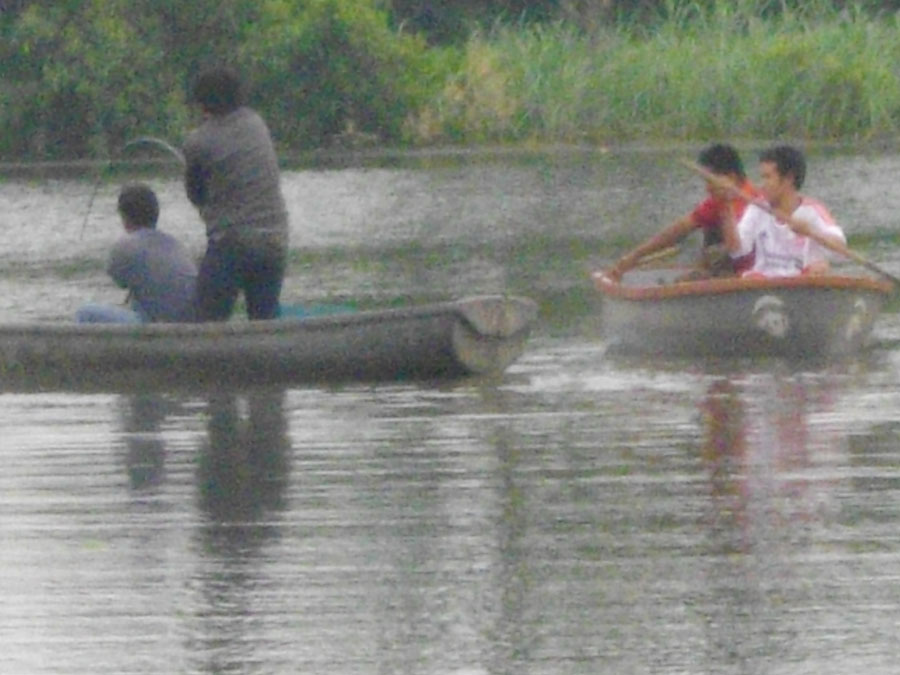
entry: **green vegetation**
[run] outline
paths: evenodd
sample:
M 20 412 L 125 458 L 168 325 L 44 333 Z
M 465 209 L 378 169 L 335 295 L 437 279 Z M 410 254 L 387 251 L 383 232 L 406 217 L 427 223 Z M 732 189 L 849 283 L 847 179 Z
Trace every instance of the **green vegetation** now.
M 466 44 L 463 67 L 418 117 L 429 120 L 432 138 L 467 142 L 541 140 L 613 142 L 624 140 L 684 140 L 717 137 L 766 138 L 781 136 L 818 139 L 863 138 L 895 133 L 900 119 L 900 39 L 900 27 L 895 16 L 876 18 L 862 12 L 838 12 L 813 1 L 804 11 L 788 11 L 769 19 L 759 19 L 759 1 L 720 1 L 704 12 L 693 5 L 674 10 L 650 34 L 629 25 L 615 25 L 587 36 L 566 24 L 540 25 L 523 29 L 501 27 L 488 36 L 476 35 Z
M 253 84 L 252 104 L 264 113 L 284 152 L 342 143 L 378 143 L 396 146 L 443 144 L 658 141 L 782 137 L 816 140 L 863 140 L 895 134 L 900 121 L 900 23 L 895 13 L 877 13 L 831 1 L 714 0 L 599 3 L 610 10 L 603 15 L 578 13 L 575 0 L 537 3 L 530 15 L 509 13 L 518 5 L 507 1 L 490 22 L 485 3 L 469 2 L 430 33 L 411 30 L 396 8 L 402 5 L 410 18 L 423 23 L 415 2 L 379 0 L 71 0 L 20 2 L 0 15 L 0 56 L 5 68 L 0 84 L 0 153 L 9 160 L 108 156 L 135 135 L 157 135 L 178 143 L 193 119 L 186 101 L 189 80 L 199 67 L 221 54 L 237 65 Z

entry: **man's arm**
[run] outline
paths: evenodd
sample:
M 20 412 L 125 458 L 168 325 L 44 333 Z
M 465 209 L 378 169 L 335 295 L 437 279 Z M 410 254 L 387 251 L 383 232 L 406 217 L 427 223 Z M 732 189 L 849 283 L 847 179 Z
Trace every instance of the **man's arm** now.
M 207 197 L 207 186 L 209 178 L 209 173 L 200 161 L 192 160 L 186 164 L 184 180 L 186 193 L 191 203 L 199 207 L 206 203 Z
M 813 219 L 818 221 L 813 223 L 809 218 L 795 216 L 779 209 L 773 212 L 778 219 L 789 226 L 795 233 L 812 239 L 832 250 L 842 254 L 846 248 L 846 240 L 841 230 L 835 226 L 829 227 L 821 218 Z
M 820 246 L 851 258 L 846 245 L 846 238 L 842 229 L 835 224 L 831 216 L 822 205 L 812 206 L 804 205 L 791 215 L 780 209 L 775 212 L 776 217 L 790 227 L 795 233 L 808 238 Z M 811 256 L 805 263 L 804 272 L 808 274 L 818 274 L 827 273 L 830 268 L 830 262 L 826 256 L 817 254 Z
M 687 214 L 674 222 L 652 237 L 625 254 L 618 260 L 609 272 L 617 277 L 634 266 L 642 258 L 657 251 L 664 249 L 677 243 L 690 234 L 696 227 L 691 214 Z
M 111 250 L 108 258 L 107 267 L 107 272 L 116 285 L 122 288 L 129 288 L 131 283 L 132 259 L 132 252 L 127 239 L 123 239 L 116 243 Z
M 741 255 L 741 240 L 739 226 L 739 222 L 745 219 L 753 207 L 752 205 L 748 205 L 743 214 L 740 220 L 734 218 L 733 213 L 723 220 L 722 231 L 723 243 L 727 251 L 734 257 Z

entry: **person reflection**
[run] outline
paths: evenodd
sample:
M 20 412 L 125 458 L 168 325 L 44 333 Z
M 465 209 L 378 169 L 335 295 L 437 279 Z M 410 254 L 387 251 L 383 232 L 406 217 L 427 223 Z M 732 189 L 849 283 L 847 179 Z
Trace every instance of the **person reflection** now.
M 828 520 L 831 483 L 826 479 L 815 480 L 811 472 L 830 443 L 829 437 L 819 437 L 810 422 L 810 412 L 828 404 L 829 392 L 812 387 L 801 377 L 782 377 L 765 374 L 736 380 L 719 378 L 712 383 L 702 404 L 703 432 L 701 455 L 708 472 L 711 499 L 708 514 L 709 545 L 704 567 L 703 596 L 697 604 L 709 630 L 709 658 L 716 667 L 739 663 L 751 672 L 763 672 L 768 664 L 785 661 L 798 647 L 796 639 L 799 629 L 792 619 L 794 610 L 817 603 L 809 586 L 801 583 L 795 561 L 811 543 L 811 522 Z
M 722 553 L 743 549 L 743 544 L 732 540 L 742 529 L 746 514 L 746 494 L 739 478 L 739 468 L 746 456 L 745 414 L 742 402 L 734 384 L 729 379 L 718 379 L 713 382 L 702 405 L 704 438 L 701 448 L 701 455 L 709 474 L 712 504 L 710 528 L 717 535 L 716 539 L 722 546 Z
M 216 393 L 210 396 L 208 410 L 208 438 L 201 451 L 198 466 L 198 486 L 201 509 L 207 515 L 206 534 L 210 542 L 228 549 L 244 549 L 245 545 L 254 541 L 258 543 L 275 533 L 266 516 L 267 512 L 282 510 L 284 503 L 284 493 L 287 482 L 289 442 L 283 408 L 285 391 L 281 390 L 259 390 L 248 393 L 244 398 L 230 392 Z M 242 415 L 242 403 L 246 403 L 246 415 Z
M 165 456 L 165 444 L 160 431 L 160 426 L 165 417 L 172 412 L 172 404 L 162 395 L 155 393 L 141 393 L 123 397 L 124 409 L 122 426 L 124 431 L 127 472 L 131 489 L 136 490 L 150 489 L 158 486 L 163 480 Z
M 243 397 L 231 392 L 214 393 L 209 398 L 207 427 L 208 435 L 201 447 L 196 474 L 202 523 L 198 532 L 200 546 L 199 601 L 197 634 L 202 646 L 198 652 L 203 663 L 197 665 L 204 673 L 247 672 L 254 669 L 259 636 L 252 631 L 252 618 L 261 612 L 259 596 L 254 590 L 264 583 L 266 558 L 261 551 L 281 533 L 271 514 L 284 508 L 289 465 L 288 452 L 290 445 L 284 413 L 284 390 L 250 392 Z
M 797 531 L 805 524 L 827 514 L 830 485 L 824 481 L 811 481 L 803 473 L 815 465 L 819 450 L 831 447 L 832 439 L 816 434 L 808 419 L 812 408 L 829 405 L 829 392 L 802 378 L 762 375 L 742 382 L 725 378 L 713 381 L 702 405 L 704 436 L 701 454 L 709 472 L 713 507 L 712 522 L 715 530 L 722 536 L 729 530 L 734 537 L 723 543 L 723 552 L 748 552 L 781 533 L 795 542 Z

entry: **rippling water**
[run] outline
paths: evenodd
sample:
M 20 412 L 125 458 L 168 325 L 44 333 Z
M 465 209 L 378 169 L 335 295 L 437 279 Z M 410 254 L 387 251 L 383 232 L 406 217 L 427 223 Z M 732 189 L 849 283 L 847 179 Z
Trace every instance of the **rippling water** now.
M 372 303 L 503 290 L 531 294 L 543 303 L 542 321 L 522 358 L 501 378 L 448 383 L 116 394 L 69 392 L 0 393 L 0 646 L 0 673 L 392 673 L 465 675 L 539 673 L 893 673 L 897 653 L 900 473 L 898 315 L 886 314 L 878 324 L 879 347 L 847 362 L 816 366 L 775 361 L 648 361 L 605 354 L 583 270 L 616 254 L 630 228 L 649 234 L 673 208 L 685 208 L 700 190 L 664 156 L 638 152 L 624 158 L 576 155 L 287 172 L 295 250 L 287 293 L 298 300 L 340 297 Z M 6 248 L 0 255 L 0 319 L 57 320 L 87 297 L 119 297 L 102 273 L 103 254 L 118 225 L 111 216 L 115 185 L 102 185 L 81 235 L 90 181 L 8 181 L 0 184 L 0 208 L 11 215 Z M 860 195 L 889 190 L 871 178 L 892 175 L 897 160 L 840 156 L 821 160 L 829 204 L 876 232 L 890 215 L 865 213 L 871 203 L 840 198 L 864 169 Z M 164 225 L 200 250 L 202 235 L 172 176 L 153 178 L 163 197 Z M 870 254 L 896 272 L 900 254 L 891 248 Z

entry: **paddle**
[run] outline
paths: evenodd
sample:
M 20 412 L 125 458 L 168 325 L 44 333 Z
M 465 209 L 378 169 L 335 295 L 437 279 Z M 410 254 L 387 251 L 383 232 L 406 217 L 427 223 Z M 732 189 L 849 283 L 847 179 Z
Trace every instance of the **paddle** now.
M 847 258 L 852 260 L 900 285 L 900 278 L 892 274 L 844 245 L 827 238 L 810 228 L 806 227 L 807 231 L 804 235 L 825 247 Z M 704 167 L 688 160 L 680 160 L 684 165 L 703 176 L 709 182 L 747 200 L 754 205 L 773 215 L 775 210 L 765 201 L 757 198 L 749 197 L 740 190 L 738 186 L 727 177 L 713 173 Z M 789 216 L 787 220 L 788 224 L 796 224 L 801 222 Z
M 633 267 L 638 268 L 646 266 L 674 256 L 679 253 L 680 249 L 678 245 L 673 245 L 642 257 L 638 261 L 634 263 Z

